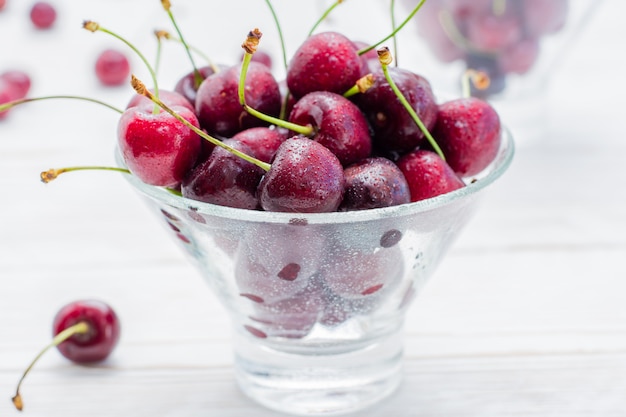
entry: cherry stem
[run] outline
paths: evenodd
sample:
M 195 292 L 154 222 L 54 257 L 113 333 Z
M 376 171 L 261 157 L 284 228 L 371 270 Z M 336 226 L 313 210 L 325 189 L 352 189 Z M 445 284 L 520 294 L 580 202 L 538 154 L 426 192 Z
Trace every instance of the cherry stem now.
M 157 39 L 157 48 L 154 67 L 155 75 L 158 75 L 160 66 L 161 58 L 162 47 L 161 36 L 160 31 L 154 31 L 154 33 Z
M 15 396 L 12 397 L 13 403 L 17 409 L 21 411 L 23 408 L 23 403 L 20 391 L 21 386 L 26 376 L 30 371 L 38 360 L 51 348 L 57 346 L 76 334 L 84 334 L 90 331 L 90 326 L 85 322 L 81 321 L 67 328 L 60 332 L 53 338 L 52 342 L 45 347 L 33 360 L 26 369 L 18 383 Z
M 28 98 L 20 99 L 5 103 L 0 105 L 0 112 L 11 108 L 18 105 L 31 102 L 43 100 L 54 99 L 74 99 L 92 102 L 102 105 L 121 114 L 124 111 L 111 105 L 96 99 L 86 97 L 69 95 L 53 95 L 51 96 L 45 96 L 32 98 Z
M 91 21 L 85 21 L 82 27 L 92 32 L 100 31 L 110 35 L 118 39 L 124 43 L 134 51 L 144 63 L 152 79 L 154 91 L 157 98 L 159 95 L 159 91 L 157 79 L 156 74 L 154 70 L 145 57 L 135 46 L 125 39 L 117 34 L 107 29 L 100 26 L 97 22 Z M 155 105 L 153 112 L 154 114 L 158 114 L 158 107 Z
M 204 79 L 204 78 L 197 68 L 192 55 L 190 49 L 188 45 L 185 41 L 183 37 L 182 33 L 177 23 L 171 10 L 171 4 L 169 0 L 161 0 L 162 5 L 169 17 L 180 39 L 180 40 L 184 47 L 193 69 L 195 86 L 197 89 Z
M 507 0 L 493 0 L 492 3 L 492 10 L 493 14 L 497 16 L 501 16 L 506 12 L 507 4 Z
M 287 69 L 288 65 L 286 51 L 285 43 L 280 23 L 273 7 L 270 0 L 266 0 L 266 3 L 273 17 L 279 37 L 281 46 L 282 56 L 284 68 Z
M 363 55 L 371 50 L 376 48 L 380 45 L 396 35 L 413 17 L 420 9 L 426 0 L 420 0 L 420 1 L 411 12 L 403 22 L 397 27 L 387 36 L 385 38 L 374 44 L 364 48 L 358 51 L 358 55 Z
M 241 69 L 241 73 L 238 88 L 238 93 L 239 101 L 243 108 L 250 114 L 264 121 L 290 130 L 306 136 L 310 136 L 315 133 L 314 128 L 310 125 L 303 126 L 286 121 L 263 113 L 247 105 L 245 101 L 245 84 L 248 68 L 253 55 L 256 50 L 262 34 L 258 29 L 251 30 L 242 46 L 244 53 Z
M 392 31 L 396 31 L 395 7 L 395 0 L 391 0 L 390 5 L 390 12 L 392 28 Z M 397 37 L 393 35 L 393 44 L 395 60 L 395 65 L 397 68 L 398 64 L 398 56 Z
M 473 85 L 476 89 L 481 90 L 488 88 L 490 84 L 490 80 L 489 76 L 485 72 L 472 69 L 467 69 L 464 73 L 461 80 L 462 86 L 462 96 L 466 98 L 471 96 L 471 85 Z
M 323 22 L 334 9 L 344 1 L 342 0 L 336 0 L 322 15 L 317 21 L 311 29 L 308 34 L 308 36 L 311 36 L 322 22 Z
M 356 81 L 355 85 L 348 90 L 342 95 L 346 98 L 352 97 L 354 95 L 366 92 L 370 88 L 371 88 L 375 81 L 375 77 L 371 72 Z
M 169 107 L 147 89 L 145 85 L 135 75 L 131 75 L 131 84 L 137 93 L 148 98 L 161 108 L 183 124 L 192 130 L 201 137 L 216 146 L 218 146 L 247 161 L 267 171 L 271 168 L 271 165 L 246 154 L 229 146 L 218 139 L 211 136 L 195 126 Z
M 60 175 L 64 173 L 82 170 L 102 170 L 115 171 L 130 174 L 129 170 L 124 168 L 104 166 L 73 166 L 75 167 L 56 168 L 58 169 L 53 168 L 46 171 L 41 171 L 40 176 L 41 182 L 48 183 L 56 179 Z
M 212 69 L 214 73 L 219 72 L 219 68 L 204 52 L 197 48 L 192 45 L 187 44 L 187 47 L 193 52 L 202 58 Z M 164 30 L 155 31 L 156 36 L 170 40 L 175 41 L 182 44 L 182 40 L 172 35 L 168 32 Z
M 392 61 L 391 53 L 387 47 L 383 47 L 377 51 L 384 75 L 387 81 L 397 97 L 408 112 L 413 120 L 418 126 L 436 153 L 445 161 L 445 157 L 442 151 L 434 139 L 413 108 L 399 89 L 393 80 L 388 70 L 388 66 Z

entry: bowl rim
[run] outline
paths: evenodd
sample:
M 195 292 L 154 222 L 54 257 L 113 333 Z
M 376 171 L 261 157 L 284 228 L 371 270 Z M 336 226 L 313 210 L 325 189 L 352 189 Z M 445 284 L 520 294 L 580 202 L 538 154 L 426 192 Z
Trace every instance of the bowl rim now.
M 515 145 L 510 130 L 503 125 L 500 146 L 495 159 L 482 173 L 475 176 L 476 180 L 468 183 L 464 187 L 451 192 L 424 200 L 389 207 L 341 212 L 315 213 L 274 212 L 227 207 L 199 201 L 176 195 L 165 188 L 146 184 L 132 174 L 124 174 L 128 182 L 139 192 L 153 199 L 175 208 L 186 211 L 190 210 L 198 214 L 202 214 L 240 221 L 290 224 L 296 219 L 303 224 L 333 224 L 361 222 L 412 215 L 433 210 L 452 203 L 475 194 L 490 185 L 506 171 L 512 162 L 515 151 Z M 116 160 L 120 167 L 125 167 L 118 146 L 115 150 Z

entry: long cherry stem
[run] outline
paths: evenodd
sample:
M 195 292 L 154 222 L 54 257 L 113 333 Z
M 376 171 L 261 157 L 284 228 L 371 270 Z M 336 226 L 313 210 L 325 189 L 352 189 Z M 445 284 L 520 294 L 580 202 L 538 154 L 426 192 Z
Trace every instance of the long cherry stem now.
M 420 0 L 420 1 L 411 12 L 403 22 L 397 27 L 387 36 L 385 38 L 374 44 L 364 48 L 358 51 L 358 55 L 363 55 L 371 50 L 376 48 L 380 45 L 396 35 L 413 17 L 420 9 L 426 0 Z
M 308 36 L 311 36 L 322 22 L 323 22 L 334 9 L 344 1 L 342 0 L 336 0 L 322 15 L 315 23 L 313 27 L 311 29 L 308 34 Z
M 184 47 L 193 69 L 195 86 L 197 89 L 204 79 L 204 78 L 198 69 L 195 63 L 189 47 L 184 38 L 171 10 L 171 2 L 168 0 L 161 0 L 162 5 L 169 17 Z
M 273 7 L 270 0 L 266 0 L 266 3 L 271 13 L 279 36 L 281 47 L 283 64 L 286 71 L 288 66 L 285 43 L 280 23 Z
M 108 34 L 118 39 L 123 42 L 135 52 L 144 63 L 151 77 L 153 84 L 154 93 L 157 98 L 159 95 L 159 91 L 157 79 L 156 74 L 154 70 L 145 57 L 134 45 L 119 35 L 107 29 L 100 26 L 99 23 L 92 21 L 84 21 L 83 24 L 83 28 L 92 32 L 100 31 Z M 153 112 L 158 114 L 158 107 L 155 105 Z
M 66 95 L 53 95 L 49 96 L 45 96 L 30 98 L 19 99 L 0 105 L 0 112 L 21 104 L 43 100 L 54 99 L 74 99 L 86 101 L 91 102 L 102 105 L 108 108 L 121 114 L 123 113 L 123 110 L 106 103 L 99 100 L 87 97 L 80 96 Z
M 41 172 L 40 176 L 41 182 L 48 183 L 54 180 L 60 175 L 64 173 L 82 170 L 100 170 L 115 171 L 130 174 L 130 171 L 127 169 L 118 167 L 100 166 L 73 166 L 75 167 L 56 168 L 50 169 L 46 171 Z
M 392 30 L 394 33 L 396 30 L 395 7 L 395 0 L 391 0 L 390 5 L 390 11 Z M 395 60 L 395 65 L 397 68 L 398 64 L 398 54 L 397 37 L 393 35 L 393 44 Z
M 42 350 L 38 354 L 29 365 L 23 374 L 18 383 L 15 394 L 12 398 L 13 403 L 16 408 L 21 411 L 23 408 L 23 401 L 20 392 L 21 386 L 25 378 L 35 364 L 43 355 L 46 352 L 51 348 L 57 346 L 76 334 L 83 334 L 89 332 L 90 329 L 87 323 L 81 321 L 67 328 L 60 332 L 55 336 L 50 344 L 49 344 Z
M 216 146 L 218 146 L 251 163 L 267 171 L 271 168 L 271 165 L 248 155 L 229 146 L 218 139 L 211 136 L 195 126 L 169 107 L 147 89 L 147 87 L 137 78 L 133 75 L 131 75 L 131 84 L 138 94 L 145 96 L 151 100 L 164 110 L 204 139 Z
M 192 45 L 187 44 L 187 47 L 193 52 L 200 57 L 210 66 L 214 73 L 220 72 L 220 69 L 204 52 L 197 48 Z M 178 42 L 178 43 L 182 44 L 182 40 L 172 35 L 168 32 L 164 30 L 158 30 L 154 33 L 161 38 Z
M 402 104 L 409 113 L 411 117 L 423 133 L 434 150 L 441 158 L 445 160 L 445 157 L 442 151 L 416 112 L 399 89 L 393 80 L 388 70 L 388 66 L 392 61 L 391 53 L 387 47 L 383 47 L 378 50 L 379 60 L 381 64 L 384 75 L 391 88 Z
M 310 125 L 304 126 L 292 123 L 263 113 L 247 105 L 245 98 L 245 82 L 249 64 L 261 38 L 262 34 L 257 28 L 252 31 L 250 31 L 245 41 L 242 45 L 244 52 L 241 69 L 241 73 L 238 88 L 238 93 L 239 101 L 243 108 L 250 114 L 264 121 L 290 130 L 303 135 L 309 136 L 315 133 L 314 128 Z

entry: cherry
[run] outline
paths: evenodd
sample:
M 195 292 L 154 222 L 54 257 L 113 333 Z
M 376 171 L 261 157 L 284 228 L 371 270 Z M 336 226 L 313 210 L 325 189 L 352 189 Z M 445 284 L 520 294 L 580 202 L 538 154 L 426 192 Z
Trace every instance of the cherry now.
M 0 0 L 0 11 L 4 9 L 6 5 L 7 1 L 8 0 Z
M 193 104 L 195 112 L 195 105 L 197 93 L 200 83 L 197 82 L 196 71 L 190 71 L 178 80 L 174 88 L 174 91 L 186 98 L 189 102 Z M 209 65 L 197 69 L 203 80 L 216 72 L 216 67 Z
M 370 155 L 372 148 L 372 141 L 370 136 L 368 123 L 360 109 L 351 101 L 338 94 L 326 91 L 316 91 L 307 94 L 298 100 L 293 107 L 290 113 L 289 122 L 304 126 L 310 125 L 314 132 L 312 139 L 320 143 L 333 152 L 344 166 L 354 163 Z
M 113 309 L 103 301 L 92 299 L 74 301 L 65 305 L 57 313 L 53 321 L 53 341 L 41 351 L 31 363 L 22 376 L 18 384 L 15 395 L 12 399 L 15 406 L 18 410 L 22 410 L 23 403 L 20 391 L 21 384 L 38 359 L 51 347 L 56 347 L 63 356 L 74 362 L 83 364 L 102 361 L 108 357 L 117 345 L 120 337 L 121 326 L 117 315 Z
M 272 127 L 255 127 L 240 132 L 233 136 L 232 138 L 246 145 L 250 148 L 251 154 L 256 158 L 267 163 L 271 162 L 278 148 L 287 138 L 287 132 L 283 129 Z
M 146 107 L 130 107 L 120 117 L 117 131 L 118 143 L 121 154 L 130 171 L 145 183 L 153 185 L 176 188 L 195 164 L 201 149 L 201 139 L 196 132 L 180 122 L 167 112 L 162 111 L 155 113 Z M 192 125 L 198 127 L 198 122 L 195 114 L 186 107 L 175 107 L 171 108 Z
M 382 157 L 373 157 L 364 159 L 346 168 L 344 172 L 346 183 L 346 187 L 343 199 L 339 209 L 341 211 L 360 210 L 387 207 L 411 202 L 408 184 L 402 172 L 394 162 Z
M 530 70 L 538 59 L 539 53 L 539 42 L 535 39 L 529 38 L 520 41 L 517 43 L 504 50 L 497 58 L 499 67 L 504 73 L 509 73 L 524 74 Z
M 31 87 L 31 79 L 29 75 L 25 72 L 20 70 L 11 70 L 3 72 L 1 75 L 0 73 L 0 78 L 10 84 L 13 88 L 16 95 L 16 99 L 20 99 L 26 97 Z
M 18 91 L 15 86 L 4 79 L 0 78 L 0 105 L 2 105 L 13 101 L 18 98 Z M 0 110 L 0 120 L 6 118 L 10 109 Z
M 499 116 L 492 106 L 484 100 L 474 97 L 452 99 L 439 105 L 436 124 L 433 130 L 433 134 L 446 157 L 446 161 L 453 170 L 462 177 L 466 177 L 478 174 L 494 160 L 500 145 L 501 129 Z
M 57 15 L 56 9 L 48 2 L 39 1 L 35 3 L 32 7 L 30 11 L 30 18 L 35 27 L 39 29 L 47 29 L 51 27 L 54 23 L 56 19 Z
M 195 107 L 189 100 L 179 93 L 174 91 L 159 89 L 159 99 L 169 106 L 178 106 L 187 108 L 190 111 L 195 113 Z M 126 109 L 133 107 L 143 107 L 149 110 L 154 107 L 154 102 L 146 96 L 138 94 L 134 94 L 127 104 Z
M 198 89 L 195 107 L 201 125 L 209 134 L 225 137 L 229 137 L 246 128 L 268 125 L 266 122 L 248 114 L 242 107 L 239 101 L 238 95 L 241 67 L 238 65 L 230 67 L 211 75 L 204 80 Z M 251 62 L 248 68 L 247 81 L 245 88 L 245 97 L 248 104 L 261 112 L 274 116 L 278 116 L 281 106 L 281 97 L 278 84 L 267 66 L 256 62 Z
M 267 211 L 294 212 L 306 213 L 319 212 L 331 212 L 336 211 L 340 204 L 343 196 L 345 182 L 342 165 L 336 156 L 329 150 L 318 142 L 299 136 L 295 136 L 284 141 L 278 148 L 270 169 L 262 179 L 258 190 L 261 207 Z
M 374 75 L 374 83 L 367 91 L 356 96 L 354 100 L 365 115 L 374 132 L 372 138 L 376 147 L 382 150 L 392 152 L 407 152 L 419 146 L 426 138 L 422 129 L 415 122 L 406 110 L 384 75 L 383 70 L 379 69 Z M 400 67 L 389 67 L 388 71 L 394 82 L 409 104 L 413 108 L 424 125 L 426 129 L 431 130 L 436 120 L 437 105 L 430 83 L 422 76 Z
M 476 21 L 467 22 L 467 38 L 473 45 L 482 51 L 498 51 L 515 44 L 521 40 L 523 35 L 522 27 L 519 19 L 515 16 L 495 16 L 491 14 L 485 14 L 475 17 Z
M 129 78 L 130 70 L 130 64 L 126 55 L 119 51 L 112 49 L 106 49 L 98 55 L 95 65 L 95 72 L 97 77 L 102 84 L 108 86 L 116 86 L 126 82 Z
M 423 149 L 418 149 L 404 155 L 398 160 L 397 164 L 403 173 L 409 186 L 412 202 L 418 201 L 430 198 L 450 192 L 465 186 L 464 182 L 460 178 L 445 161 L 434 152 Z
M 287 85 L 291 93 L 297 99 L 313 91 L 327 91 L 342 94 L 353 86 L 362 74 L 362 66 L 357 47 L 352 41 L 342 34 L 335 32 L 321 32 L 308 37 L 299 47 L 291 59 L 287 71 Z
M 246 209 L 258 209 L 259 203 L 256 194 L 257 187 L 265 171 L 259 167 L 247 161 L 220 147 L 215 147 L 207 159 L 195 167 L 183 181 L 181 190 L 184 197 L 196 200 L 224 206 Z M 251 147 L 235 139 L 227 139 L 222 142 L 244 153 L 254 156 Z

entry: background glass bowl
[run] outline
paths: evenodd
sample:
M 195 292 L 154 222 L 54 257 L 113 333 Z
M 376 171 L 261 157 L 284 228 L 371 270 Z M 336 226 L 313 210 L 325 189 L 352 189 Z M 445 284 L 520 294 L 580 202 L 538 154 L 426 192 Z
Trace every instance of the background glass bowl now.
M 234 366 L 236 379 L 242 391 L 259 403 L 278 411 L 300 415 L 327 415 L 347 413 L 372 405 L 392 393 L 401 380 L 402 330 L 405 311 L 475 211 L 481 191 L 503 174 L 513 159 L 514 143 L 508 131 L 504 131 L 498 157 L 476 180 L 459 190 L 427 200 L 388 208 L 320 214 L 281 213 L 236 209 L 204 203 L 176 196 L 162 188 L 147 185 L 132 175 L 127 175 L 128 181 L 145 200 L 149 208 L 162 218 L 166 227 L 186 252 L 229 313 L 233 328 Z M 124 165 L 118 152 L 118 164 Z

